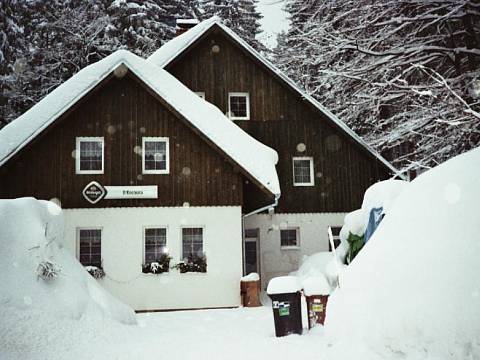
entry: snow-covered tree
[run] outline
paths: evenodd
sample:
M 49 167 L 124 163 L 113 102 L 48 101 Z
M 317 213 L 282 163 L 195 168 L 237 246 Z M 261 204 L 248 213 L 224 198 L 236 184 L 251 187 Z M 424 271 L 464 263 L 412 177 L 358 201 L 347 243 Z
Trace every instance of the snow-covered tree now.
M 259 20 L 263 17 L 257 10 L 257 6 L 258 0 L 202 0 L 202 18 L 205 19 L 214 16 L 220 17 L 226 25 L 232 29 L 241 37 L 246 41 L 254 48 L 259 51 L 265 51 L 266 47 L 255 37 L 262 32 Z
M 401 168 L 419 168 L 432 166 L 480 144 L 480 2 L 476 0 L 448 0 L 436 1 L 416 0 L 402 1 L 336 0 L 310 1 L 287 0 L 286 9 L 289 13 L 292 26 L 286 34 L 281 35 L 275 54 L 278 64 L 312 94 L 351 126 L 373 146 Z
M 111 43 L 115 48 L 125 48 L 139 55 L 149 55 L 174 36 L 175 32 L 175 20 L 177 14 L 173 13 L 176 2 L 163 0 L 115 0 L 107 7 L 107 11 L 110 17 L 110 23 L 107 28 L 106 35 L 112 40 Z
M 0 4 L 0 88 L 0 127 L 13 120 L 56 87 L 84 67 L 108 55 L 117 49 L 126 48 L 142 56 L 148 56 L 165 42 L 174 36 L 176 18 L 194 17 L 198 11 L 198 0 L 191 0 L 183 2 L 168 0 L 87 0 L 2 0 Z

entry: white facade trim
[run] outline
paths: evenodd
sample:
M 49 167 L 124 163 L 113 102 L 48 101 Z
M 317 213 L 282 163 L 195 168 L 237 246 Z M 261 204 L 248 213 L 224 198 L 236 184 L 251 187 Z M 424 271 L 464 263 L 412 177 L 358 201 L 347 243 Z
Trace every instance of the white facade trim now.
M 75 152 L 76 168 L 76 174 L 103 174 L 104 172 L 105 149 L 104 137 L 76 137 L 76 148 Z M 89 142 L 96 141 L 101 142 L 102 146 L 102 166 L 101 170 L 81 170 L 80 165 L 81 167 L 81 157 L 80 144 L 83 142 Z
M 170 166 L 170 157 L 169 142 L 169 138 L 167 137 L 142 137 L 142 174 L 169 174 Z M 145 167 L 145 143 L 147 142 L 164 142 L 166 147 L 166 155 L 165 153 L 166 161 L 166 169 L 148 170 Z

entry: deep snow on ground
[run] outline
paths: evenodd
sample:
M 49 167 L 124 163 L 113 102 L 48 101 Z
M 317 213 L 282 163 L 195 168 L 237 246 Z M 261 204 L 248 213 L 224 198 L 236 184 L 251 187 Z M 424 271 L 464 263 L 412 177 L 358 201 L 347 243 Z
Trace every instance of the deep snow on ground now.
M 355 349 L 372 353 L 371 359 L 456 359 L 460 360 L 480 359 L 480 213 L 479 209 L 480 189 L 480 147 L 446 162 L 418 177 L 405 188 L 371 238 L 353 261 L 340 276 L 341 289 L 331 297 L 327 314 L 325 329 L 336 353 L 346 358 Z
M 82 320 L 73 320 L 47 321 L 43 327 L 45 336 L 40 336 L 36 333 L 38 329 L 29 329 L 30 325 L 19 316 L 17 325 L 11 324 L 14 332 L 2 332 L 0 340 L 0 359 L 48 359 L 52 360 L 81 359 L 175 359 L 190 360 L 213 359 L 231 360 L 239 359 L 323 359 L 319 350 L 322 346 L 322 326 L 311 331 L 305 330 L 305 335 L 292 335 L 282 338 L 276 338 L 274 334 L 273 317 L 271 308 L 266 306 L 258 308 L 250 308 L 169 312 L 137 314 L 138 325 L 124 325 L 103 319 L 101 323 L 92 323 Z M 15 350 L 4 346 L 6 340 L 16 340 Z M 94 331 L 86 330 L 89 325 Z M 9 310 L 2 307 L 2 312 Z

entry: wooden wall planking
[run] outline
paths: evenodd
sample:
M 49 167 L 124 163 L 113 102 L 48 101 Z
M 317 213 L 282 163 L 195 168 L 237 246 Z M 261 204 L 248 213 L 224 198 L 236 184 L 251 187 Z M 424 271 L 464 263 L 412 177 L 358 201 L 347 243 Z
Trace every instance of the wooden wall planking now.
M 87 96 L 77 108 L 59 120 L 19 154 L 0 169 L 0 198 L 31 196 L 41 199 L 59 198 L 64 208 L 143 206 L 181 206 L 185 203 L 195 206 L 214 206 L 241 205 L 243 201 L 243 186 L 245 178 L 220 154 L 152 96 L 137 79 L 129 74 L 122 79 L 112 78 L 93 96 Z M 84 187 L 93 179 L 104 185 L 158 185 L 159 199 L 102 200 L 95 205 L 89 204 L 81 194 Z M 103 136 L 105 140 L 105 154 L 104 175 L 75 175 L 74 149 L 77 136 Z M 164 136 L 170 139 L 170 174 L 142 174 L 142 156 L 134 150 L 142 145 L 142 136 Z M 183 172 L 184 167 L 190 169 L 190 175 Z
M 277 150 L 279 156 L 278 171 L 282 193 L 277 212 L 336 212 L 351 211 L 360 207 L 364 191 L 374 182 L 388 178 L 391 174 L 384 164 L 328 120 L 326 116 L 286 85 L 218 28 L 215 28 L 200 39 L 196 44 L 168 65 L 167 70 L 194 91 L 205 91 L 206 100 L 213 103 L 226 114 L 228 110 L 228 92 L 250 92 L 250 121 L 235 121 L 243 129 L 260 141 Z M 292 156 L 314 156 L 315 173 L 322 176 L 315 177 L 315 187 L 294 187 L 292 179 Z M 298 153 L 295 146 L 299 143 L 305 143 L 307 150 L 303 153 Z M 220 53 L 211 52 L 212 45 L 219 45 Z M 246 199 L 256 196 L 249 190 Z

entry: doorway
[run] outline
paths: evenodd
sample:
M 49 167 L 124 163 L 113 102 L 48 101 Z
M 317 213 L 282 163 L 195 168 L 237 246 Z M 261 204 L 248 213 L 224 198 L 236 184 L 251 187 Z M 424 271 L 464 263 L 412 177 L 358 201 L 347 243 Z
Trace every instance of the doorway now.
M 253 272 L 260 274 L 259 253 L 259 229 L 245 229 L 245 274 L 247 275 Z

